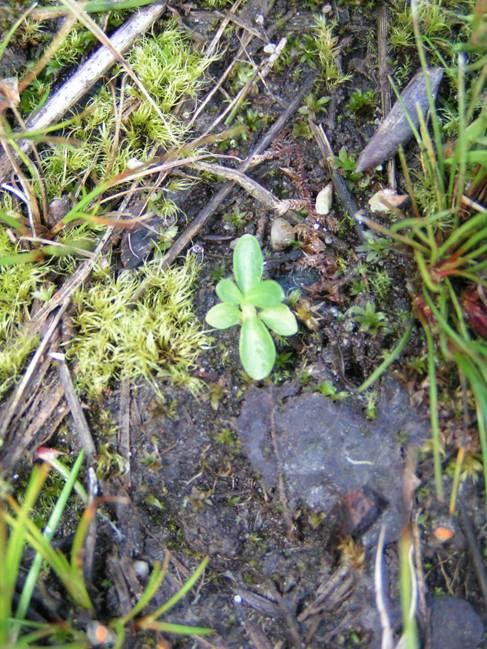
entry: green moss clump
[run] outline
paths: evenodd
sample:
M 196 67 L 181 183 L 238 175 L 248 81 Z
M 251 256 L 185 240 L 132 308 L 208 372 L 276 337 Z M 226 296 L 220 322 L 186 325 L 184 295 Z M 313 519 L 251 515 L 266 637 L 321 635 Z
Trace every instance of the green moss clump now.
M 228 7 L 232 4 L 234 0 L 205 0 L 201 3 L 203 8 L 214 9 L 222 9 L 226 7 Z
M 468 38 L 470 30 L 469 21 L 467 17 L 473 10 L 476 0 L 430 0 L 418 2 L 418 17 L 424 45 L 427 49 L 434 50 L 435 48 L 449 55 L 453 54 L 452 39 L 452 30 L 461 29 L 464 38 Z M 390 39 L 390 44 L 397 53 L 402 54 L 401 50 L 416 47 L 410 3 L 405 0 L 394 0 L 392 4 L 392 19 Z
M 38 339 L 36 337 L 24 334 L 19 335 L 19 328 L 28 316 L 28 309 L 33 299 L 33 295 L 46 271 L 43 267 L 27 263 L 2 267 L 0 274 L 0 399 L 11 386 L 19 374 L 27 356 L 34 348 Z M 17 252 L 17 247 L 10 242 L 6 230 L 0 228 L 0 256 L 11 255 Z
M 139 78 L 163 112 L 167 113 L 184 97 L 194 97 L 201 84 L 202 75 L 212 60 L 204 57 L 192 50 L 190 37 L 178 29 L 175 22 L 170 22 L 162 33 L 155 37 L 142 37 L 131 50 L 128 59 Z
M 182 99 L 195 96 L 201 86 L 204 72 L 213 59 L 203 57 L 193 50 L 190 38 L 177 27 L 175 21 L 169 21 L 161 35 L 140 37 L 126 58 L 159 109 L 156 111 L 130 79 L 118 88 L 102 87 L 91 100 L 77 123 L 65 130 L 64 135 L 72 139 L 75 146 L 68 144 L 57 144 L 42 152 L 43 170 L 49 197 L 55 197 L 73 190 L 79 185 L 80 177 L 90 178 L 95 182 L 100 182 L 126 169 L 130 158 L 145 162 L 156 145 L 169 147 L 181 144 L 186 134 L 185 123 L 170 113 Z M 115 113 L 115 106 L 118 113 L 124 115 L 120 127 L 120 141 L 115 140 L 118 118 Z
M 150 262 L 134 273 L 123 272 L 115 280 L 109 271 L 100 273 L 92 287 L 78 291 L 74 298 L 77 314 L 73 319 L 78 333 L 68 348 L 68 357 L 78 363 L 78 384 L 81 390 L 92 398 L 97 398 L 113 379 L 145 377 L 156 389 L 156 378 L 167 378 L 196 392 L 200 385 L 198 380 L 189 375 L 201 350 L 209 341 L 193 311 L 192 304 L 192 290 L 198 271 L 198 265 L 193 256 L 188 256 L 182 266 L 166 269 L 162 268 L 160 258 Z M 134 295 L 142 281 L 146 290 L 136 302 Z
M 336 60 L 340 50 L 338 38 L 334 33 L 335 24 L 326 20 L 324 17 L 317 17 L 315 21 L 315 25 L 313 37 L 315 51 L 322 73 L 324 81 L 327 87 L 331 89 L 349 80 L 352 76 L 343 74 L 340 70 Z

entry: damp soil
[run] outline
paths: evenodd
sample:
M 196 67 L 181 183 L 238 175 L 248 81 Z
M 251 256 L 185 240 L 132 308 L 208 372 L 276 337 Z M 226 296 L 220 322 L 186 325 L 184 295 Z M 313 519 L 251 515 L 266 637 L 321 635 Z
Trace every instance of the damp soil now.
M 203 640 L 167 635 L 164 648 L 217 647 L 223 649 L 324 649 L 381 646 L 382 632 L 374 574 L 379 535 L 385 533 L 381 587 L 394 633 L 400 635 L 398 540 L 407 521 L 404 500 L 406 463 L 413 447 L 418 453 L 415 517 L 422 544 L 421 572 L 426 599 L 419 604 L 430 611 L 430 646 L 446 649 L 487 647 L 482 635 L 486 612 L 462 525 L 451 521 L 433 499 L 433 471 L 431 455 L 418 451 L 430 434 L 424 373 L 413 371 L 411 361 L 424 352 L 418 327 L 402 357 L 379 382 L 372 396 L 357 395 L 357 390 L 403 333 L 411 307 L 412 261 L 395 251 L 370 260 L 361 249 L 360 233 L 335 198 L 330 214 L 321 218 L 313 209 L 315 196 L 330 179 L 303 112 L 293 118 L 276 141 L 272 158 L 251 172 L 252 177 L 281 198 L 300 198 L 311 208 L 297 214 L 300 224 L 296 244 L 281 251 L 271 249 L 270 232 L 274 215 L 237 187 L 194 240 L 190 252 L 201 260 L 201 272 L 195 292 L 195 308 L 201 320 L 216 301 L 214 290 L 218 278 L 232 273 L 232 241 L 245 232 L 257 235 L 263 246 L 266 276 L 280 282 L 288 295 L 298 288 L 300 332 L 289 340 L 278 340 L 278 362 L 270 378 L 256 385 L 242 371 L 238 356 L 238 331 L 214 332 L 212 346 L 201 354 L 195 374 L 204 388 L 197 397 L 183 389 L 161 382 L 162 400 L 142 381 L 128 386 L 129 473 L 106 470 L 101 479 L 103 496 L 125 496 L 125 500 L 102 509 L 113 525 L 99 521 L 93 589 L 100 620 L 114 618 L 142 591 L 146 579 L 140 569 L 171 554 L 168 575 L 153 604 L 163 603 L 187 578 L 203 557 L 210 557 L 203 580 L 167 615 L 170 622 L 210 627 L 215 632 Z M 326 111 L 314 117 L 324 122 L 332 149 L 358 155 L 375 131 L 381 116 L 380 108 L 352 115 L 343 109 L 355 90 L 373 90 L 379 98 L 377 75 L 377 8 L 375 4 L 329 3 L 330 16 L 337 22 L 341 67 L 352 78 L 332 90 L 317 81 L 312 93 L 331 97 Z M 293 97 L 309 70 L 292 52 L 287 66 L 277 70 L 248 102 L 264 124 L 271 123 Z M 299 2 L 276 1 L 264 23 L 274 29 L 273 43 L 312 28 L 312 12 Z M 106 432 L 97 425 L 102 410 L 118 421 L 121 387 L 113 384 L 110 396 L 86 412 L 95 443 L 106 443 Z M 480 487 L 466 481 L 460 495 L 482 546 L 486 531 Z M 388 326 L 373 334 L 360 330 L 349 309 L 372 301 L 387 316 Z M 359 208 L 386 183 L 385 169 L 353 181 L 344 177 Z M 219 188 L 213 178 L 179 199 L 189 222 Z M 212 37 L 213 14 L 189 4 L 180 8 L 186 26 L 205 38 Z M 244 158 L 266 128 L 259 125 L 246 141 L 226 152 Z M 132 631 L 125 646 L 149 648 L 154 640 Z M 265 9 L 264 2 L 249 2 L 245 19 L 251 21 Z M 450 540 L 437 539 L 432 532 L 443 523 L 455 529 Z M 54 445 L 67 442 L 56 430 L 46 430 L 42 441 Z M 197 126 L 202 132 L 221 107 L 214 103 Z M 217 79 L 233 49 L 211 69 Z M 121 453 L 120 439 L 112 438 L 109 449 Z M 378 289 L 378 277 L 387 277 L 386 288 Z M 446 633 L 445 620 L 455 621 Z M 356 271 L 366 263 L 365 275 Z

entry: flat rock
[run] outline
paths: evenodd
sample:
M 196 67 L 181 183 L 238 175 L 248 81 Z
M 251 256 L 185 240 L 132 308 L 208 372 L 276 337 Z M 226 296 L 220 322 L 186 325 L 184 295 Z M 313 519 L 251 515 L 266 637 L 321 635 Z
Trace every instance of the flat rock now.
M 290 506 L 294 508 L 302 501 L 312 509 L 329 514 L 342 509 L 348 531 L 363 534 L 377 519 L 386 524 L 388 541 L 397 538 L 401 527 L 403 457 L 402 450 L 405 441 L 418 442 L 428 437 L 428 425 L 410 405 L 407 393 L 396 381 L 387 378 L 383 385 L 377 409 L 377 418 L 371 421 L 364 416 L 362 404 L 354 397 L 337 402 L 315 393 L 291 395 L 285 393 L 286 388 L 256 388 L 249 391 L 238 420 L 238 427 L 242 445 L 254 469 L 260 473 L 269 489 L 275 487 L 279 469 L 285 480 Z M 377 531 L 361 540 L 367 545 L 373 544 Z M 271 435 L 273 425 L 280 464 L 277 459 Z
M 484 626 L 480 617 L 468 602 L 459 598 L 447 596 L 433 598 L 430 621 L 431 635 L 431 649 L 477 649 L 482 639 L 484 631 Z

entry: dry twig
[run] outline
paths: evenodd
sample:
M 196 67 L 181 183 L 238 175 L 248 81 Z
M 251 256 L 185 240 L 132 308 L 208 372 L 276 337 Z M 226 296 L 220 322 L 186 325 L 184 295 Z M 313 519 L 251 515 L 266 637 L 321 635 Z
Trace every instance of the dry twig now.
M 66 308 L 69 302 L 64 301 L 61 305 L 58 311 L 52 319 L 50 324 L 26 370 L 12 398 L 7 407 L 3 420 L 0 425 L 0 439 L 4 439 L 7 433 L 9 425 L 13 417 L 29 383 L 43 355 L 46 350 Z
M 173 245 L 163 258 L 163 266 L 170 266 L 191 241 L 207 223 L 214 213 L 235 187 L 235 182 L 228 182 L 217 192 L 206 206 L 201 210 L 188 227 L 176 240 Z M 272 143 L 291 117 L 298 109 L 304 97 L 309 91 L 314 80 L 314 75 L 310 75 L 303 83 L 301 89 L 275 122 L 261 139 L 254 149 L 238 168 L 239 172 L 244 173 L 252 164 L 254 156 L 260 156 Z M 146 288 L 142 285 L 139 289 L 136 298 L 140 296 Z
M 275 197 L 272 193 L 257 182 L 238 169 L 233 169 L 219 165 L 200 162 L 189 163 L 190 167 L 198 170 L 208 172 L 240 185 L 245 190 L 268 209 L 275 211 L 278 216 L 282 216 L 292 209 L 303 207 L 303 201 L 299 200 L 286 199 L 282 200 Z
M 333 163 L 334 155 L 330 144 L 322 125 L 319 126 L 310 119 L 309 122 L 311 130 L 320 149 L 326 165 L 329 170 L 337 197 L 343 208 L 352 220 L 354 224 L 356 232 L 361 242 L 365 241 L 365 237 L 363 231 L 359 218 L 359 212 L 357 204 L 351 195 L 342 176 L 337 171 Z
M 51 358 L 58 363 L 60 379 L 63 386 L 65 398 L 68 404 L 74 423 L 74 429 L 79 439 L 81 446 L 85 452 L 89 464 L 91 465 L 93 458 L 96 453 L 96 448 L 85 416 L 78 396 L 75 390 L 69 369 L 65 360 L 65 356 L 61 353 L 54 352 L 50 354 Z

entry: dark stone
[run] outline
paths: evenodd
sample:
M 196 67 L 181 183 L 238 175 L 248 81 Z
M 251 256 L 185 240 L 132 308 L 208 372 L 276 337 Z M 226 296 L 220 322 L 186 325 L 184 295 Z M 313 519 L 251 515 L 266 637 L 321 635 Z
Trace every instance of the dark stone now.
M 432 602 L 430 622 L 432 649 L 477 649 L 484 633 L 484 626 L 480 617 L 467 601 L 454 597 L 445 596 L 434 598 Z
M 354 533 L 362 533 L 378 518 L 387 525 L 387 541 L 398 538 L 402 522 L 402 479 L 403 467 L 402 446 L 404 442 L 424 439 L 428 433 L 428 426 L 410 405 L 407 393 L 397 382 L 389 379 L 384 382 L 377 409 L 377 419 L 370 421 L 364 416 L 362 404 L 354 397 L 337 402 L 315 393 L 307 393 L 284 399 L 279 388 L 256 389 L 249 391 L 238 421 L 238 426 L 243 448 L 254 468 L 261 473 L 268 487 L 276 486 L 278 471 L 284 476 L 291 507 L 297 507 L 299 502 L 328 515 L 342 509 L 348 510 L 344 522 Z M 272 425 L 281 464 L 277 461 L 271 434 Z M 367 545 L 374 544 L 376 532 L 361 541 Z
M 383 498 L 367 486 L 363 488 L 351 490 L 344 495 L 338 505 L 339 510 L 338 515 L 343 533 L 347 535 L 358 536 L 364 534 L 375 522 L 381 514 L 387 503 Z

